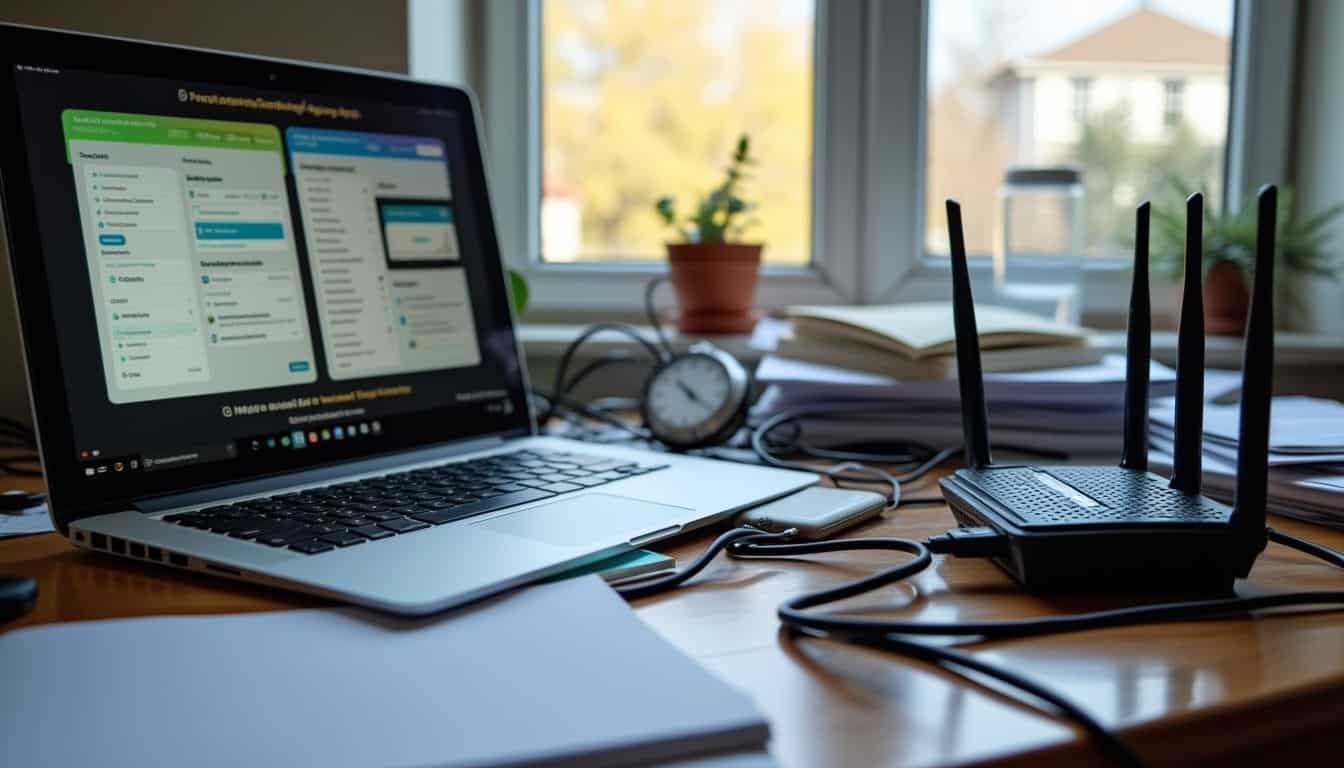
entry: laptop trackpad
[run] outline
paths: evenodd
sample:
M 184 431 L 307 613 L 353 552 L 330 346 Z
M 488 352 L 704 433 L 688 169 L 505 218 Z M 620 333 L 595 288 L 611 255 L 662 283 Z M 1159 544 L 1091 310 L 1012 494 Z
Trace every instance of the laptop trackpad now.
M 558 546 L 580 546 L 592 543 L 610 542 L 616 535 L 628 540 L 676 526 L 687 516 L 687 509 L 624 497 L 598 493 L 585 495 L 523 510 L 477 524 L 482 529 L 539 541 Z

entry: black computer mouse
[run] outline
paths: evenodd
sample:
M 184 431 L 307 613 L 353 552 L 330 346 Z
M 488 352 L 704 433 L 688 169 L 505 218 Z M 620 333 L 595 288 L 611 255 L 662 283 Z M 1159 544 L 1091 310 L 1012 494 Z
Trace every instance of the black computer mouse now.
M 0 575 L 0 623 L 22 616 L 32 609 L 37 595 L 37 584 L 34 579 L 26 577 Z

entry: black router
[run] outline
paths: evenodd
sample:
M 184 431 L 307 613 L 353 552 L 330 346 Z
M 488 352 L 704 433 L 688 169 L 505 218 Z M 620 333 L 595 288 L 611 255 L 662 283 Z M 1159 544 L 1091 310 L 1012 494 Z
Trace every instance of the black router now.
M 941 481 L 942 491 L 961 527 L 989 527 L 1002 536 L 994 561 L 1028 589 L 1039 591 L 1231 591 L 1235 579 L 1245 577 L 1267 542 L 1265 513 L 1273 351 L 1272 290 L 1277 189 L 1266 185 L 1258 193 L 1258 225 L 1253 294 L 1245 338 L 1235 496 L 1232 508 L 1201 495 L 1204 336 L 1201 288 L 1202 200 L 1198 193 L 1188 198 L 1184 293 L 1179 329 L 1174 460 L 1170 481 L 1147 470 L 1150 317 L 1148 279 L 1149 204 L 1137 209 L 1135 260 L 1128 327 L 1124 443 L 1120 466 L 998 465 L 992 463 L 977 330 L 959 203 L 948 200 L 947 213 L 951 248 L 955 331 L 966 467 Z

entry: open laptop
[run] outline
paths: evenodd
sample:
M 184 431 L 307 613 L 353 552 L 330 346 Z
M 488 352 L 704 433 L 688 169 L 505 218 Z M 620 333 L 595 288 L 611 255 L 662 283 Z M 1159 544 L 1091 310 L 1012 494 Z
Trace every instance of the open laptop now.
M 427 614 L 706 524 L 816 482 L 814 475 L 556 439 L 537 435 L 490 207 L 473 99 L 461 89 L 375 74 L 0 24 L 0 179 L 28 373 L 54 523 L 78 547 L 322 595 L 398 613 Z

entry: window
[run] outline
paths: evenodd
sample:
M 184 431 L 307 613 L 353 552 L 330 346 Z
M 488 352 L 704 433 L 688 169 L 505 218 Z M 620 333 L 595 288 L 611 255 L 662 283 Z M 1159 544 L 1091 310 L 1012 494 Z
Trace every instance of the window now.
M 926 244 L 932 254 L 946 253 L 943 215 L 934 203 L 946 197 L 958 197 L 964 203 L 968 252 L 982 254 L 993 251 L 999 191 L 1008 168 L 1070 165 L 1081 169 L 1083 184 L 1083 240 L 1086 257 L 1128 260 L 1133 234 L 1133 207 L 1144 198 L 1159 206 L 1174 206 L 1188 191 L 1203 190 L 1211 207 L 1222 200 L 1229 110 L 1234 8 L 1232 0 L 1200 0 L 1150 4 L 943 0 L 931 0 L 929 37 Z M 1184 99 L 1198 100 L 1198 110 L 1183 111 Z M 967 146 L 978 147 L 972 158 L 962 156 Z M 1154 70 L 1180 77 L 1154 78 Z
M 1086 124 L 1089 114 L 1089 99 L 1092 82 L 1091 78 L 1077 77 L 1072 79 L 1072 113 L 1073 119 L 1080 127 Z
M 1262 182 L 1286 179 L 1298 0 L 1267 4 L 1244 0 L 1097 0 L 930 0 L 896 3 L 879 0 L 780 0 L 529 0 L 525 2 L 440 4 L 434 0 L 411 0 L 412 21 L 451 6 L 482 17 L 449 22 L 450 40 L 469 50 L 472 61 L 446 74 L 428 56 L 444 49 L 443 37 L 413 24 L 412 71 L 416 75 L 469 80 L 481 96 L 495 212 L 504 256 L 530 280 L 534 319 L 603 312 L 637 317 L 644 283 L 663 269 L 661 245 L 668 235 L 649 211 L 653 199 L 666 191 L 684 203 L 711 182 L 739 130 L 751 132 L 760 157 L 758 238 L 767 243 L 767 261 L 756 299 L 765 308 L 800 303 L 875 303 L 947 295 L 944 198 L 961 199 L 972 257 L 991 253 L 998 190 L 1009 166 L 1079 165 L 1085 186 L 1085 243 L 1102 290 L 1085 289 L 1085 311 L 1123 312 L 1129 280 L 1117 259 L 1127 252 L 1134 203 L 1145 197 L 1165 206 L 1179 194 L 1171 179 L 1205 190 L 1212 206 L 1236 202 Z M 1167 80 L 1181 80 L 1180 119 L 1168 128 Z M 666 139 L 665 125 L 690 126 L 683 145 Z M 622 47 L 611 42 L 632 17 L 641 21 Z M 971 263 L 973 280 L 989 275 L 987 261 Z M 707 139 L 695 117 L 718 128 Z
M 1166 80 L 1163 84 L 1164 92 L 1163 123 L 1166 128 L 1176 128 L 1184 118 L 1184 110 L 1183 106 L 1185 83 L 1181 80 Z
M 664 194 L 673 195 L 679 216 L 689 217 L 696 198 L 716 185 L 739 134 L 749 133 L 757 162 L 744 186 L 744 196 L 760 206 L 749 216 L 744 238 L 765 242 L 767 263 L 801 266 L 810 260 L 814 8 L 811 0 L 676 0 L 545 0 L 540 4 L 541 199 L 540 204 L 541 258 L 548 262 L 661 260 L 671 232 L 654 214 L 654 202 Z

